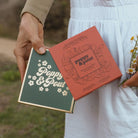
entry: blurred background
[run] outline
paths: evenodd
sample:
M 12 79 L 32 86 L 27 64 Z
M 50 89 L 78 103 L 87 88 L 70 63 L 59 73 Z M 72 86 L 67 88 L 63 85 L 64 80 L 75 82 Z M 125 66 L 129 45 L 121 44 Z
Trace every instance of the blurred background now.
M 16 39 L 18 34 L 18 30 L 20 22 L 20 14 L 23 7 L 26 1 L 27 0 L 0 0 L 0 138 L 58 138 L 63 138 L 64 132 L 64 113 L 47 109 L 24 105 L 20 104 L 17 102 L 20 90 L 21 85 L 20 81 L 20 77 L 13 52 L 13 50 L 16 44 Z M 69 16 L 70 11 L 68 10 L 70 5 L 69 0 L 55 0 L 53 5 L 46 20 L 44 28 L 45 32 L 44 39 L 45 37 L 45 45 L 52 46 L 66 39 L 67 37 L 67 31 Z

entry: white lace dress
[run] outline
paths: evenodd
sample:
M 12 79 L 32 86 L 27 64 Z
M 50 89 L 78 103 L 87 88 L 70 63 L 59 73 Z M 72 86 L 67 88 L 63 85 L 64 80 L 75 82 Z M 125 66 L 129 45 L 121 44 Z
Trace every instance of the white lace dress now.
M 135 93 L 131 88 L 122 88 L 118 86 L 120 82 L 126 78 L 126 71 L 129 66 L 131 54 L 130 53 L 130 49 L 132 49 L 132 45 L 130 41 L 131 36 L 138 34 L 138 0 L 71 0 L 71 17 L 69 23 L 68 33 L 68 37 L 73 36 L 92 26 L 96 26 L 98 30 L 105 42 L 113 56 L 121 71 L 123 75 L 122 78 L 115 81 L 102 87 L 81 99 L 76 101 L 74 112 L 73 114 L 66 114 L 65 127 L 65 138 L 138 138 L 138 98 Z

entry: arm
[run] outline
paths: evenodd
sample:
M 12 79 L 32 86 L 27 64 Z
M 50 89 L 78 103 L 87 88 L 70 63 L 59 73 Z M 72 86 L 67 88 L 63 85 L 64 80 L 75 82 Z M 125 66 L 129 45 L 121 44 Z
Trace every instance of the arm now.
M 31 14 L 34 16 L 44 25 L 44 24 L 46 17 L 47 16 L 50 9 L 54 0 L 27 0 L 25 5 L 21 13 L 22 16 L 25 12 L 27 12 Z
M 20 26 L 18 35 L 17 40 L 16 46 L 14 50 L 14 53 L 16 57 L 17 63 L 20 73 L 21 77 L 21 81 L 23 81 L 23 78 L 25 73 L 26 65 L 26 61 L 28 60 L 30 53 L 31 48 L 33 47 L 37 53 L 42 54 L 44 54 L 46 50 L 46 46 L 45 48 L 43 41 L 43 27 L 44 21 L 52 4 L 53 0 L 27 0 L 27 1 L 24 8 L 22 12 L 22 16 Z

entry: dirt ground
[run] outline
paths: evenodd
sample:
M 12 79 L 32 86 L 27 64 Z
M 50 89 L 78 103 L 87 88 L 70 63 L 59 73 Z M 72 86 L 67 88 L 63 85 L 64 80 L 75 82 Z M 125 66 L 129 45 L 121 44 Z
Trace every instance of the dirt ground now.
M 4 38 L 0 38 L 0 59 L 3 60 L 8 59 L 9 61 L 16 62 L 16 59 L 13 53 L 14 48 L 16 44 L 16 41 L 14 40 Z
M 13 53 L 13 51 L 16 45 L 16 41 L 11 39 L 3 38 L 0 37 L 0 63 L 2 61 L 9 60 L 7 61 L 11 62 L 9 61 L 14 62 L 16 63 L 16 59 Z M 47 43 L 47 46 L 50 47 L 54 44 Z

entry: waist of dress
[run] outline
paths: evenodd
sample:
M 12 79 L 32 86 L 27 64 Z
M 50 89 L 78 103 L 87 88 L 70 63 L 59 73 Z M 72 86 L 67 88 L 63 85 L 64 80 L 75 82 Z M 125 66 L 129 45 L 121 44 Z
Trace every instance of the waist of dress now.
M 105 7 L 99 6 L 95 7 L 85 8 L 72 7 L 70 13 L 70 15 L 72 19 L 81 20 L 137 20 L 138 18 L 138 5 L 128 5 L 124 6 L 110 7 Z
M 96 6 L 111 7 L 119 6 L 130 5 L 136 5 L 137 4 L 138 6 L 138 0 L 70 0 L 71 4 L 71 7 L 87 7 Z

